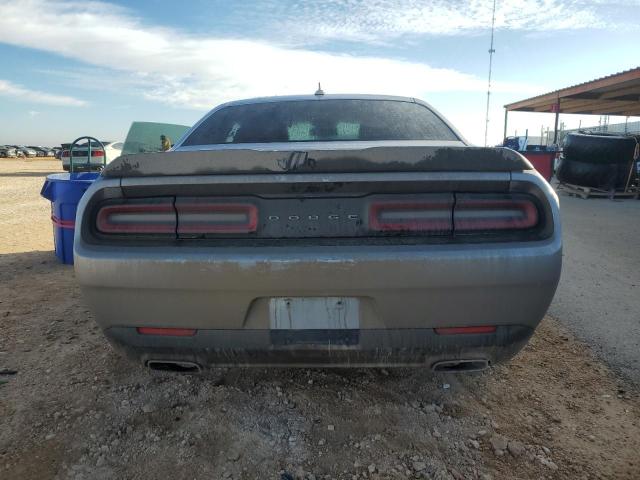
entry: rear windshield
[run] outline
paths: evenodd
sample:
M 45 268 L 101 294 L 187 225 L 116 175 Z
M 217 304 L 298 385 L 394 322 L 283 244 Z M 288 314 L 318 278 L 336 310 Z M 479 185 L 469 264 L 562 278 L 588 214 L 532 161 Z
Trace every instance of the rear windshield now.
M 221 144 L 292 142 L 364 141 L 389 140 L 459 140 L 450 128 L 428 108 L 420 104 L 410 102 L 389 100 L 323 100 L 288 101 L 228 106 L 214 113 L 195 129 L 182 145 L 187 146 Z

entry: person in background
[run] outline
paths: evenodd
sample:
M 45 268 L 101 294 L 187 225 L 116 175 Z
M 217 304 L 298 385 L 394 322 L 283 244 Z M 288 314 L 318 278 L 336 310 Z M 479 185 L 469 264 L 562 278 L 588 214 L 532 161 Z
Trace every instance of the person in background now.
M 163 135 L 160 136 L 161 142 L 162 151 L 168 151 L 172 146 L 172 144 L 170 140 L 167 136 Z

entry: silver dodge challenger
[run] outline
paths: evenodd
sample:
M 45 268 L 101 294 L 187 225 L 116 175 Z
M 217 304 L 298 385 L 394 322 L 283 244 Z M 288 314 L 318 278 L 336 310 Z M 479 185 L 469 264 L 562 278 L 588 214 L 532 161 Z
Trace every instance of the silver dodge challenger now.
M 151 369 L 192 372 L 214 366 L 421 366 L 444 372 L 476 371 L 512 357 L 526 344 L 552 301 L 561 271 L 561 230 L 557 195 L 524 157 L 510 149 L 471 147 L 440 114 L 423 101 L 405 97 L 318 94 L 309 96 L 272 97 L 233 102 L 216 107 L 190 129 L 169 152 L 123 155 L 108 165 L 83 198 L 78 210 L 74 246 L 75 270 L 85 298 L 110 342 Z

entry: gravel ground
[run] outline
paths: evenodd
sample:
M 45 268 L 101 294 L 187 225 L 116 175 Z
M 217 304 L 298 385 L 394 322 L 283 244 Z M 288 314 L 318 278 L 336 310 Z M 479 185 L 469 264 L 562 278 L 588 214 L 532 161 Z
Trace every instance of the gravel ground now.
M 152 373 L 116 354 L 104 339 L 83 302 L 70 267 L 58 264 L 52 252 L 48 203 L 38 196 L 45 172 L 59 170 L 59 162 L 42 160 L 0 160 L 0 353 L 0 479 L 224 478 L 245 479 L 366 479 L 409 478 L 448 479 L 640 479 L 640 403 L 636 394 L 554 319 L 546 318 L 528 346 L 512 362 L 480 374 L 459 376 L 435 375 L 420 369 L 321 370 L 309 369 L 224 369 L 205 376 L 177 376 Z
M 562 277 L 557 294 L 549 312 L 572 330 L 578 338 L 592 345 L 599 357 L 606 360 L 615 370 L 640 386 L 640 261 L 640 201 L 631 200 L 613 201 L 606 199 L 583 199 L 560 195 L 563 220 L 564 259 Z

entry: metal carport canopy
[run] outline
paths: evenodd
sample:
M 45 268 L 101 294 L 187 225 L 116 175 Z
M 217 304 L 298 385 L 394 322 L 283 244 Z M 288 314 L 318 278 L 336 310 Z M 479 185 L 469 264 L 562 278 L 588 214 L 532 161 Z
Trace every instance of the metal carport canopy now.
M 507 115 L 509 111 L 539 112 L 556 113 L 556 135 L 557 133 L 557 121 L 559 113 L 631 116 L 640 116 L 640 66 L 632 69 L 527 99 L 505 105 L 505 127 L 504 132 L 506 137 Z

